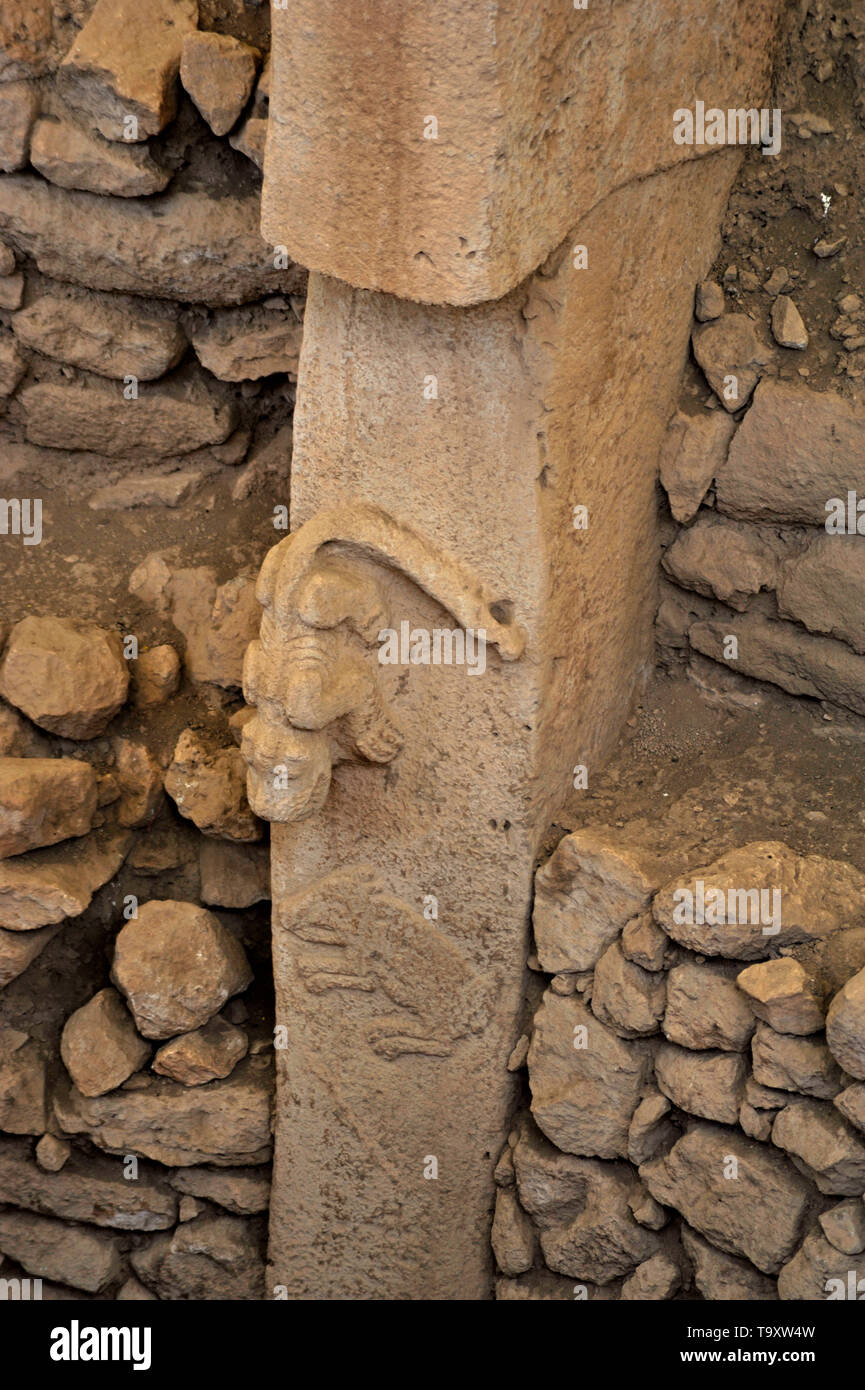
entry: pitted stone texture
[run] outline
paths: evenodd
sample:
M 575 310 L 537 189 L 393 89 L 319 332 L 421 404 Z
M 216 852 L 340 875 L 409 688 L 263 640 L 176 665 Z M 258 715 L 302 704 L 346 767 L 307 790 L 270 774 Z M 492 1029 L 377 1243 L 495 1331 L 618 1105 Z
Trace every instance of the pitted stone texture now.
M 71 758 L 0 758 L 0 858 L 5 858 L 86 834 L 91 827 L 98 799 L 96 774 L 90 764 Z M 33 920 L 33 927 L 46 924 Z
M 700 1123 L 679 1140 L 667 1156 L 641 1165 L 640 1175 L 654 1197 L 664 1205 L 676 1207 L 690 1225 L 723 1251 L 746 1258 L 766 1275 L 776 1273 L 797 1247 L 813 1191 L 811 1185 L 778 1153 L 727 1128 Z
M 191 729 L 183 730 L 175 748 L 171 765 L 165 778 L 165 788 L 175 803 L 181 815 L 191 820 L 203 834 L 238 842 L 256 841 L 262 838 L 263 824 L 252 812 L 247 801 L 245 767 L 239 750 L 234 746 L 226 748 L 215 747 Z
M 463 305 L 500 298 L 531 273 L 564 238 L 576 220 L 620 186 L 707 151 L 673 141 L 673 114 L 696 70 L 707 106 L 759 106 L 764 101 L 777 7 L 773 0 L 736 4 L 721 20 L 706 0 L 687 0 L 675 7 L 674 25 L 663 2 L 639 6 L 550 7 L 541 0 L 498 0 L 492 7 L 469 11 L 456 0 L 423 4 L 408 11 L 397 1 L 347 10 L 335 0 L 301 0 L 290 11 L 273 9 L 273 76 L 264 184 L 263 229 L 303 264 L 359 287 L 380 289 L 406 299 Z M 728 32 L 736 32 L 735 50 L 725 42 Z M 630 100 L 620 101 L 625 81 Z M 706 66 L 706 44 L 714 56 Z
M 38 725 L 52 733 L 74 739 L 91 739 L 103 733 L 126 699 L 130 677 L 119 634 L 90 623 L 67 618 L 33 617 L 23 619 L 13 627 L 0 670 L 0 693 Z
M 533 926 L 539 961 L 544 970 L 551 973 L 561 970 L 587 970 L 595 966 L 606 948 L 613 943 L 630 920 L 645 909 L 662 880 L 663 871 L 644 847 L 631 844 L 625 834 L 590 829 L 565 835 L 548 861 L 536 874 Z
M 674 940 L 696 952 L 742 960 L 760 960 L 776 953 L 779 947 L 817 941 L 849 925 L 851 916 L 865 913 L 865 876 L 851 865 L 814 855 L 800 856 L 780 842 L 756 842 L 734 850 L 712 863 L 668 884 L 656 895 L 653 905 L 654 918 Z M 698 921 L 701 882 L 704 922 Z M 773 894 L 780 893 L 780 923 Z
M 62 63 L 59 73 L 59 85 L 67 102 L 93 123 L 105 138 L 118 141 L 141 141 L 160 132 L 175 115 L 177 102 L 177 79 L 184 36 L 197 28 L 198 0 L 99 0 Z M 134 128 L 128 123 L 131 116 L 135 122 Z
M 68 1018 L 61 1037 L 60 1050 L 65 1065 L 78 1089 L 88 1097 L 98 1096 L 118 1087 L 145 1063 L 150 1056 L 151 1048 L 136 1032 L 132 1017 L 118 993 L 110 987 L 101 991 Z
M 625 1041 L 589 1012 L 576 996 L 562 998 L 548 991 L 536 1015 L 528 1060 L 533 1114 L 542 1131 L 565 1152 L 604 1158 L 626 1157 L 628 1150 L 628 1130 L 649 1070 L 650 1058 L 645 1043 Z
M 116 939 L 112 978 L 126 997 L 140 1032 L 147 1038 L 163 1039 L 189 1032 L 206 1024 L 229 998 L 245 989 L 253 977 L 242 947 L 213 914 L 188 902 L 149 901 L 138 908 L 138 917 L 126 923 Z

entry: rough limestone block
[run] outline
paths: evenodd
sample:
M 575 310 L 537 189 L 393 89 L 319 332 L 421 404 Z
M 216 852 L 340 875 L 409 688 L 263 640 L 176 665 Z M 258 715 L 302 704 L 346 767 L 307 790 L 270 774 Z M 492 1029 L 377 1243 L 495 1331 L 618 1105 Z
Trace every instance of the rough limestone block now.
M 739 155 L 723 151 L 617 193 L 574 231 L 593 269 L 575 269 L 571 237 L 543 272 L 496 304 L 464 310 L 425 308 L 314 275 L 305 316 L 291 493 L 294 536 L 267 560 L 258 592 L 267 605 L 259 641 L 247 656 L 247 699 L 262 702 L 243 732 L 252 806 L 272 827 L 277 1018 L 288 1034 L 277 1114 L 276 1175 L 271 1223 L 271 1281 L 295 1296 L 485 1297 L 489 1291 L 486 1245 L 494 1166 L 514 1084 L 506 1068 L 517 1027 L 532 876 L 545 831 L 574 793 L 574 767 L 596 768 L 615 739 L 648 652 L 655 580 L 655 460 L 687 350 L 694 287 L 712 260 L 717 222 Z M 456 665 L 383 665 L 376 662 L 377 633 L 406 621 L 428 631 L 483 626 L 488 635 L 484 674 Z M 424 1155 L 437 1158 L 438 1180 L 423 1180 Z M 588 508 L 588 529 L 574 529 L 574 506 Z M 291 659 L 299 640 L 313 665 Z M 626 1152 L 626 1121 L 614 1147 Z
M 68 103 L 89 119 L 106 139 L 140 142 L 161 131 L 176 114 L 177 80 L 184 36 L 197 28 L 198 0 L 99 0 L 64 59 L 59 72 L 59 85 Z
M 595 0 L 584 8 L 538 0 L 497 0 L 489 6 L 467 6 L 458 0 L 345 4 L 340 0 L 296 0 L 289 9 L 273 8 L 272 87 L 264 179 L 263 230 L 302 264 L 356 285 L 433 303 L 469 304 L 502 296 L 529 275 L 599 201 L 626 182 L 706 153 L 708 147 L 674 143 L 673 114 L 696 90 L 709 108 L 764 106 L 778 0 L 737 0 L 720 10 L 708 0 L 655 0 L 642 4 Z
M 142 203 L 136 200 L 107 198 L 91 193 L 56 188 L 37 175 L 19 174 L 0 180 L 0 229 L 19 252 L 31 255 L 44 275 L 90 288 L 212 305 L 233 305 L 257 299 L 271 292 L 293 293 L 303 288 L 306 276 L 299 266 L 275 260 L 273 248 L 263 242 L 259 230 L 259 198 L 256 192 L 213 198 L 209 190 L 169 191 L 162 198 Z M 0 305 L 14 309 L 20 307 L 21 276 L 10 276 L 6 285 L 0 284 Z
M 827 519 L 826 503 L 833 498 L 846 499 L 848 489 L 862 491 L 862 441 L 865 430 L 865 409 L 833 392 L 819 393 L 803 385 L 766 379 L 755 389 L 753 404 L 731 442 L 726 462 L 717 474 L 717 507 L 736 518 L 824 525 Z

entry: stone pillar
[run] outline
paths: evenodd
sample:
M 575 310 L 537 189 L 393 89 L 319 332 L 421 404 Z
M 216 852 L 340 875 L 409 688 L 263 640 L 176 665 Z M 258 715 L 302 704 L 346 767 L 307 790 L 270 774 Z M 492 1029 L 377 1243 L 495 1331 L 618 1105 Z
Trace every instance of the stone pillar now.
M 273 822 L 274 976 L 287 1047 L 279 1051 L 276 1163 L 271 1207 L 271 1281 L 291 1298 L 481 1298 L 489 1296 L 492 1162 L 507 1129 L 513 1091 L 506 1060 L 518 1032 L 533 872 L 545 831 L 573 794 L 575 767 L 593 774 L 614 740 L 650 653 L 656 551 L 654 475 L 687 348 L 694 285 L 708 271 L 738 151 L 678 158 L 671 114 L 707 65 L 682 43 L 678 68 L 665 5 L 597 4 L 591 17 L 540 3 L 472 8 L 459 44 L 455 5 L 294 6 L 289 29 L 275 10 L 274 95 L 265 176 L 265 234 L 324 274 L 312 274 L 298 387 L 291 486 L 292 535 L 270 553 L 259 580 L 262 638 L 247 653 L 245 688 L 256 715 L 243 731 L 255 811 Z M 578 152 L 580 123 L 591 107 L 578 75 L 590 75 L 608 105 L 626 73 L 666 120 L 666 141 L 625 154 L 594 124 L 591 157 Z M 415 100 L 424 106 L 421 72 L 439 74 L 439 130 L 459 128 L 451 183 L 441 171 L 422 177 L 399 142 Z M 711 54 L 709 89 L 729 92 L 733 64 L 712 5 L 687 0 L 684 32 Z M 763 81 L 773 5 L 740 6 L 752 43 L 736 106 Z M 390 196 L 422 189 L 431 257 Z M 358 120 L 366 129 L 367 165 L 383 175 L 356 178 Z M 637 45 L 653 11 L 659 51 Z M 321 107 L 327 93 L 341 114 L 330 132 Z M 395 65 L 375 78 L 374 45 Z M 551 110 L 550 55 L 562 86 Z M 359 13 L 368 23 L 351 44 L 351 24 Z

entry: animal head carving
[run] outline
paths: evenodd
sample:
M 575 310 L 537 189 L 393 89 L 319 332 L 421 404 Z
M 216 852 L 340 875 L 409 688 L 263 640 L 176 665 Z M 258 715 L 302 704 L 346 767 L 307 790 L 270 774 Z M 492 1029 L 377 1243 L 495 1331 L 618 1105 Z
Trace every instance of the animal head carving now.
M 397 755 L 403 743 L 379 690 L 376 665 L 364 657 L 363 646 L 373 646 L 389 622 L 384 586 L 350 562 L 353 555 L 376 561 L 384 568 L 402 573 L 444 606 L 463 627 L 484 632 L 488 643 L 497 645 L 504 660 L 521 656 L 525 638 L 520 628 L 495 616 L 495 602 L 472 572 L 376 505 L 357 503 L 321 512 L 270 551 L 263 564 L 256 591 L 264 612 L 259 639 L 248 648 L 244 665 L 244 694 L 257 713 L 243 729 L 242 753 L 249 767 L 248 790 L 251 808 L 264 819 L 282 822 L 301 820 L 321 809 L 328 794 L 332 765 L 346 759 L 385 763 Z

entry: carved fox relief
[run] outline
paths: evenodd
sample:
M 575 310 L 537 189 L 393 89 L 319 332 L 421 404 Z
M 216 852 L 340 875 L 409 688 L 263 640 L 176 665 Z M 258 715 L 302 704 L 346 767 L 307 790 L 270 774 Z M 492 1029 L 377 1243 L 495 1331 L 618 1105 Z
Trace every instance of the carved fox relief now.
M 297 973 L 309 991 L 320 995 L 336 989 L 383 995 L 395 1010 L 373 1018 L 366 1031 L 367 1041 L 376 1054 L 389 1060 L 405 1054 L 422 1054 L 441 1058 L 449 1056 L 460 1039 L 484 1029 L 495 984 L 481 978 L 450 939 L 411 905 L 393 894 L 373 866 L 358 864 L 332 872 L 301 891 L 282 899 L 276 906 L 275 922 L 314 949 L 297 957 Z
M 382 567 L 382 581 L 393 572 L 402 573 L 443 606 L 465 630 L 484 633 L 486 644 L 495 644 L 504 660 L 519 659 L 525 642 L 522 629 L 495 616 L 500 607 L 469 568 L 437 549 L 411 528 L 374 505 L 359 502 L 321 512 L 268 553 L 255 591 L 264 610 L 259 640 L 249 646 L 244 665 L 244 695 L 257 714 L 243 727 L 242 752 L 248 766 L 248 796 L 253 810 L 263 819 L 284 823 L 305 819 L 320 810 L 327 799 L 333 765 L 345 760 L 388 763 L 399 753 L 403 739 L 381 693 L 378 663 L 371 653 L 382 631 L 391 627 L 385 584 L 370 571 L 369 560 Z

